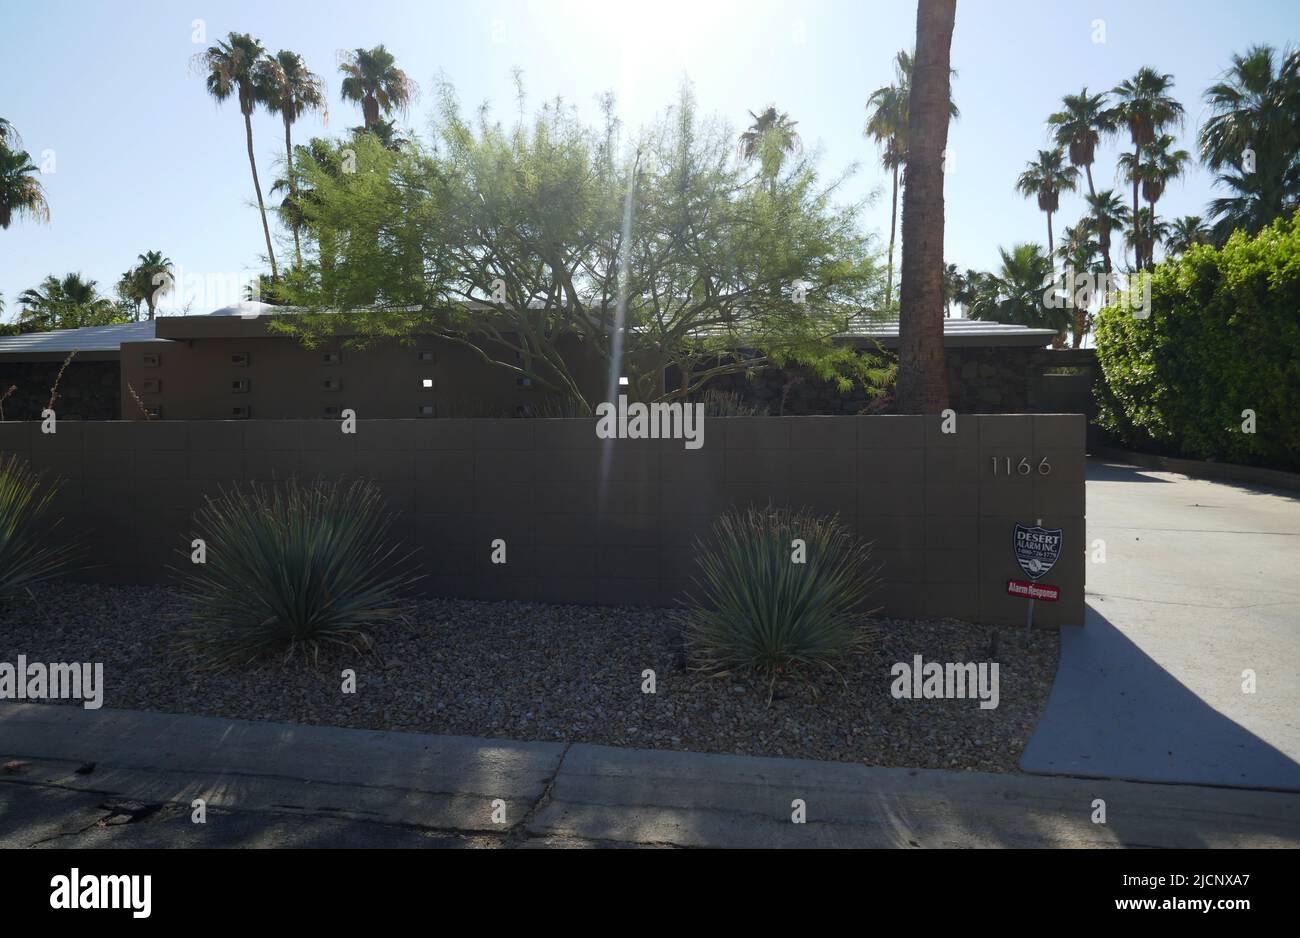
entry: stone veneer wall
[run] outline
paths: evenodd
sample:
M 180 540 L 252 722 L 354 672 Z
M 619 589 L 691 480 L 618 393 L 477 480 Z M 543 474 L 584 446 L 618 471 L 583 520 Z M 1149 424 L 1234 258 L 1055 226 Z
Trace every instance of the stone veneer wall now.
M 872 599 L 885 615 L 903 617 L 950 617 L 988 623 L 1023 624 L 1026 601 L 1005 595 L 1007 578 L 1023 578 L 1012 551 L 1015 522 L 1063 528 L 1062 556 L 1045 582 L 1061 586 L 1061 602 L 1037 604 L 1039 625 L 1082 625 L 1084 604 L 1084 418 L 1080 415 L 982 415 L 959 417 L 956 434 L 942 434 L 939 419 L 920 416 L 707 418 L 702 449 L 686 450 L 681 440 L 597 440 L 591 419 L 361 420 L 355 434 L 343 434 L 338 420 L 60 422 L 52 435 L 33 422 L 0 422 L 0 450 L 25 455 L 35 467 L 63 480 L 54 509 L 86 542 L 97 580 L 143 583 L 167 582 L 167 566 L 186 563 L 193 511 L 222 485 L 290 476 L 365 477 L 378 481 L 396 518 L 395 533 L 419 550 L 427 575 L 422 588 L 434 595 L 579 603 L 663 605 L 680 597 L 694 571 L 691 544 L 727 507 L 770 503 L 838 514 L 873 544 L 883 584 Z M 1006 460 L 1050 461 L 1051 474 L 992 472 L 992 465 Z M 506 539 L 508 564 L 490 563 L 490 543 Z
M 1037 373 L 1036 361 L 1043 349 L 1031 347 L 971 347 L 946 350 L 950 404 L 959 413 L 1022 413 L 1034 409 Z M 890 413 L 889 401 L 874 401 L 865 390 L 857 389 L 848 393 L 841 392 L 833 383 L 824 381 L 801 368 L 787 370 L 767 369 L 752 376 L 728 375 L 710 382 L 707 388 L 737 394 L 745 404 L 766 406 L 770 415 L 782 414 L 782 398 L 785 394 L 784 415 L 856 415 L 866 410 L 870 413 Z
M 59 382 L 56 412 L 62 417 L 90 420 L 120 420 L 119 365 L 118 361 L 79 361 L 74 358 L 69 364 Z M 63 364 L 59 361 L 20 361 L 16 362 L 0 362 L 0 395 L 13 385 L 16 389 L 3 403 L 5 420 L 37 420 L 49 401 L 51 389 Z

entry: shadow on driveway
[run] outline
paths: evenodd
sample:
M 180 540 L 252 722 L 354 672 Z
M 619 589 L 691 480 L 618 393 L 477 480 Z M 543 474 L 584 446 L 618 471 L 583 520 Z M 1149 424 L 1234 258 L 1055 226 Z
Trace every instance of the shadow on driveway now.
M 1300 791 L 1300 764 L 1210 706 L 1160 666 L 1091 605 L 1087 606 L 1085 628 L 1062 630 L 1059 671 L 1045 711 L 1019 763 L 1026 772 L 1162 782 Z

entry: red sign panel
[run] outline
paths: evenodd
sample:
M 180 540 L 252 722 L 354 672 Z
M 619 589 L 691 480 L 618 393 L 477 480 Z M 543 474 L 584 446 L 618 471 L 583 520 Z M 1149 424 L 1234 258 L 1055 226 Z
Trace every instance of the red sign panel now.
M 1043 601 L 1054 602 L 1059 599 L 1059 587 L 1025 581 L 1009 580 L 1007 586 L 1007 594 L 1019 597 Z

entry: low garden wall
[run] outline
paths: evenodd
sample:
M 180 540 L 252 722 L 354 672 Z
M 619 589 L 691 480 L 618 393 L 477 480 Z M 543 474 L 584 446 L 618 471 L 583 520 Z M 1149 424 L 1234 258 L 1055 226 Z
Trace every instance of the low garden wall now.
M 1036 624 L 1082 625 L 1085 553 L 1084 422 L 1083 415 L 972 415 L 958 417 L 954 433 L 943 433 L 940 418 L 914 416 L 707 418 L 702 447 L 688 450 L 682 440 L 597 440 L 593 420 L 505 419 L 360 420 L 349 435 L 338 420 L 61 422 L 51 435 L 37 422 L 0 422 L 0 451 L 19 453 L 62 483 L 53 512 L 87 542 L 92 579 L 134 583 L 166 583 L 170 567 L 187 566 L 192 514 L 206 496 L 235 481 L 299 477 L 368 477 L 379 483 L 395 516 L 394 533 L 419 550 L 428 593 L 460 597 L 583 603 L 664 605 L 680 597 L 694 572 L 692 542 L 729 506 L 769 503 L 838 514 L 874 545 L 882 583 L 872 599 L 885 616 L 950 617 L 988 623 L 1024 623 L 1027 601 L 1007 595 L 1008 579 L 1025 580 L 1011 545 L 1016 523 L 1063 529 L 1060 559 L 1042 582 L 1060 587 L 1059 602 L 1036 602 Z M 506 564 L 492 563 L 493 541 L 505 541 Z

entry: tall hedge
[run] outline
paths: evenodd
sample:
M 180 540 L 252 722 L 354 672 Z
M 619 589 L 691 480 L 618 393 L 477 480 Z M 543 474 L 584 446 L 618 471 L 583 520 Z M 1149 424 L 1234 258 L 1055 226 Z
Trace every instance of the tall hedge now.
M 1095 337 L 1104 383 L 1098 393 L 1098 422 L 1113 438 L 1132 447 L 1188 457 L 1300 470 L 1300 217 L 1279 221 L 1252 238 L 1239 231 L 1220 249 L 1199 245 L 1177 260 L 1159 265 L 1151 276 L 1151 314 L 1149 319 L 1135 319 L 1130 309 L 1112 306 L 1098 312 Z M 1242 430 L 1247 409 L 1255 413 L 1255 433 Z

